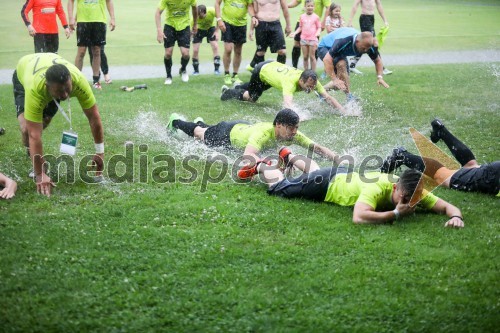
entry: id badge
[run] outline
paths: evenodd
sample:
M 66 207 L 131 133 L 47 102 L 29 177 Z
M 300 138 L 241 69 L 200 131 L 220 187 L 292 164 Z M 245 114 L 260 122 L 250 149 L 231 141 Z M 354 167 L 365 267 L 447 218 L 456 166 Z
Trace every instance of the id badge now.
M 75 155 L 76 151 L 76 148 L 78 137 L 77 133 L 69 132 L 64 131 L 62 137 L 61 145 L 60 148 L 60 152 L 63 153 L 71 155 Z

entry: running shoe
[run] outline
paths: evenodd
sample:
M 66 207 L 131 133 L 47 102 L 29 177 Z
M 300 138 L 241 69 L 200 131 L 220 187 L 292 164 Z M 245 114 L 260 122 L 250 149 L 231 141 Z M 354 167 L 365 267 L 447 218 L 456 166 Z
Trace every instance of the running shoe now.
M 386 68 L 383 69 L 383 74 L 385 75 L 389 75 L 393 73 L 394 72 Z
M 188 82 L 189 80 L 189 76 L 186 70 L 182 71 L 182 68 L 181 70 L 180 68 L 179 73 L 181 76 L 182 81 L 184 82 Z
M 246 66 L 246 70 L 250 72 L 253 72 L 254 68 L 254 66 L 253 68 L 250 64 Z
M 168 124 L 167 125 L 167 129 L 172 133 L 176 133 L 177 131 L 177 129 L 173 127 L 173 121 L 181 119 L 180 115 L 176 113 L 172 113 L 169 118 Z
M 215 75 L 220 75 L 220 71 L 217 69 L 215 69 L 214 72 Z
M 227 85 L 231 85 L 232 83 L 232 82 L 231 78 L 229 74 L 225 74 L 224 79 L 224 84 Z
M 354 68 L 350 68 L 350 72 L 358 75 L 363 75 L 363 72 L 359 71 L 357 68 L 353 67 Z
M 237 74 L 236 74 L 232 77 L 232 81 L 234 85 L 239 85 L 243 83 L 244 82 L 240 80 Z
M 171 85 L 172 83 L 172 77 L 167 77 L 164 82 L 165 85 Z
M 440 120 L 437 118 L 436 118 L 431 122 L 432 130 L 430 136 L 430 138 L 433 143 L 437 143 L 441 138 L 440 137 L 440 130 L 444 128 L 445 127 L 441 120 Z
M 194 119 L 193 122 L 193 123 L 197 124 L 201 122 L 202 123 L 204 123 L 204 119 L 202 117 L 198 117 Z
M 389 156 L 384 160 L 380 169 L 382 173 L 390 173 L 401 166 L 403 164 L 404 158 L 404 153 L 408 151 L 403 147 L 396 147 L 398 148 L 394 148 L 392 154 Z
M 101 86 L 100 82 L 97 82 L 93 83 L 93 88 L 97 90 L 102 90 L 102 86 Z
M 197 71 L 195 71 L 191 74 L 194 76 L 197 76 L 201 74 Z
M 355 102 L 359 101 L 359 98 L 351 93 L 349 93 L 345 96 L 347 97 L 347 102 Z

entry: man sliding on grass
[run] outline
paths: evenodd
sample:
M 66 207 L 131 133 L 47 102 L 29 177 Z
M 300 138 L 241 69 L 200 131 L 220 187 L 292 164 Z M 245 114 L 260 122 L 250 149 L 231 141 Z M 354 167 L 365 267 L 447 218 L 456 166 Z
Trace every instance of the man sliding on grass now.
M 296 178 L 285 178 L 284 174 L 278 166 L 270 166 L 265 163 L 258 162 L 252 166 L 246 166 L 239 170 L 238 175 L 239 179 L 248 179 L 259 173 L 268 186 L 268 194 L 288 198 L 302 198 L 317 201 L 323 201 L 337 204 L 343 206 L 354 206 L 353 215 L 353 222 L 359 224 L 379 224 L 397 220 L 414 212 L 417 204 L 423 208 L 439 214 L 446 214 L 449 219 L 444 226 L 462 228 L 464 224 L 461 212 L 458 208 L 423 189 L 423 185 L 420 181 L 422 174 L 415 170 L 406 170 L 395 183 L 391 182 L 389 175 L 378 172 L 359 174 L 344 167 L 335 167 L 319 168 L 317 163 L 307 157 L 292 154 L 288 148 L 284 147 L 279 152 L 280 165 L 286 167 L 296 167 L 304 173 Z
M 283 109 L 277 113 L 273 123 L 269 122 L 256 123 L 252 125 L 242 121 L 221 122 L 213 126 L 206 125 L 202 120 L 191 122 L 181 120 L 179 115 L 174 113 L 170 116 L 168 127 L 171 131 L 181 130 L 190 136 L 205 143 L 208 147 L 219 147 L 243 149 L 245 158 L 255 161 L 259 159 L 257 154 L 261 151 L 270 148 L 275 148 L 281 145 L 297 144 L 302 147 L 310 149 L 319 154 L 337 163 L 339 158 L 338 155 L 329 149 L 314 142 L 299 131 L 299 116 L 292 109 Z

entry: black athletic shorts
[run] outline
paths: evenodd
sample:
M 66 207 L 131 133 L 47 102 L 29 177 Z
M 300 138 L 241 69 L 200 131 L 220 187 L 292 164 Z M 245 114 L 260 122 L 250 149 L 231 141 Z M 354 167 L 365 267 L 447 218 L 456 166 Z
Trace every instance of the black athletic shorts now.
M 348 172 L 347 168 L 337 167 L 326 167 L 309 173 L 305 173 L 298 177 L 290 179 L 286 178 L 270 187 L 267 191 L 269 195 L 273 195 L 286 198 L 302 198 L 314 201 L 324 201 L 330 183 L 337 173 L 346 173 Z
M 256 40 L 257 52 L 262 51 L 266 52 L 269 46 L 271 53 L 275 53 L 279 50 L 286 49 L 286 45 L 282 28 L 280 20 L 271 22 L 259 21 L 258 27 L 255 27 L 255 36 Z
M 193 44 L 201 43 L 202 42 L 205 37 L 206 39 L 208 44 L 211 41 L 216 41 L 215 34 L 214 36 L 215 28 L 216 27 L 211 27 L 207 30 L 201 30 L 199 29 L 193 39 Z
M 176 41 L 179 47 L 190 48 L 190 41 L 191 33 L 189 25 L 184 29 L 179 31 L 175 30 L 175 28 L 169 25 L 165 24 L 164 27 L 164 34 L 167 38 L 164 38 L 164 48 L 170 48 L 174 46 Z
M 49 34 L 37 33 L 34 37 L 34 41 L 35 53 L 46 53 L 50 52 L 52 53 L 56 53 L 58 52 L 59 42 L 59 35 L 57 34 Z
M 106 44 L 106 23 L 98 22 L 77 22 L 77 46 L 82 47 L 101 46 Z
M 374 37 L 375 35 L 374 22 L 375 20 L 374 15 L 369 15 L 361 14 L 359 18 L 360 29 L 362 33 L 363 32 L 368 31 L 373 33 Z
M 248 91 L 251 98 L 253 102 L 257 101 L 264 91 L 270 89 L 271 87 L 270 85 L 261 81 L 260 76 L 260 72 L 263 66 L 275 60 L 269 60 L 267 61 L 261 62 L 256 65 L 252 72 L 252 74 L 249 82 L 235 87 L 235 89 L 242 89 Z
M 228 23 L 224 21 L 224 23 L 226 27 L 226 32 L 222 32 L 222 41 L 226 43 L 242 44 L 246 43 L 246 35 L 247 27 L 246 25 L 242 26 L 235 26 Z
M 248 123 L 244 121 L 232 121 L 228 122 L 224 121 L 212 126 L 208 127 L 204 135 L 204 142 L 207 146 L 212 147 L 224 147 L 228 148 L 231 147 L 230 137 L 230 133 L 232 129 L 236 124 L 243 123 Z
M 301 34 L 299 34 L 301 33 L 297 34 L 294 36 L 294 40 L 297 42 L 300 42 L 301 38 Z M 300 24 L 300 22 L 297 22 L 295 28 L 295 30 L 293 31 L 295 31 L 299 28 Z
M 500 190 L 500 160 L 492 163 L 482 165 L 478 168 L 462 168 L 453 175 L 450 180 L 450 188 L 461 191 L 472 192 L 479 192 L 489 194 L 497 195 Z
M 16 109 L 16 119 L 20 114 L 24 113 L 25 107 L 24 109 L 25 103 L 25 90 L 23 86 L 19 80 L 16 73 L 18 72 L 14 71 L 12 80 L 13 84 L 14 101 Z M 53 100 L 49 102 L 43 111 L 43 118 L 49 117 L 52 118 L 56 114 L 58 110 L 57 106 Z

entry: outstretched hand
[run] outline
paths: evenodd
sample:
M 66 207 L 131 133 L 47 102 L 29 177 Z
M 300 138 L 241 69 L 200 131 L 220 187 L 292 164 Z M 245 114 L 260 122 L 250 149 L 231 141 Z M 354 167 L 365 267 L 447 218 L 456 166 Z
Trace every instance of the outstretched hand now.
M 384 78 L 378 78 L 377 83 L 379 85 L 383 86 L 385 88 L 389 88 L 390 86 L 382 79 Z
M 451 219 L 446 222 L 444 226 L 447 227 L 458 228 L 462 228 L 464 227 L 464 223 L 463 220 L 457 217 L 452 217 Z
M 43 174 L 38 175 L 35 177 L 37 189 L 37 193 L 50 197 L 52 187 L 56 187 L 55 183 L 53 183 L 50 177 L 43 172 L 41 173 Z

